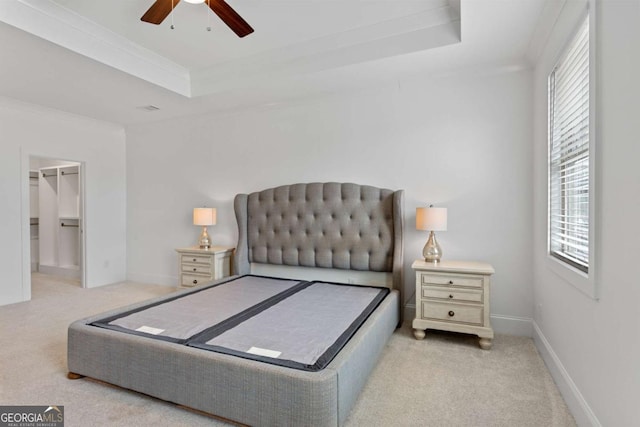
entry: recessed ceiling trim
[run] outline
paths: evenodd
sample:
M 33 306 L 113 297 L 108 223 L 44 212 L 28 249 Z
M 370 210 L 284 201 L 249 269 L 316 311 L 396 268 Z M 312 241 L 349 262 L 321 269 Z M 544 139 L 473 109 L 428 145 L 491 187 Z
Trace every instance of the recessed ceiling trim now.
M 432 0 L 429 8 L 420 12 L 305 41 L 201 69 L 190 70 L 129 40 L 122 36 L 50 0 L 16 0 L 12 1 L 0 1 L 0 20 L 13 26 L 134 76 L 189 98 L 221 93 L 232 89 L 253 87 L 275 80 L 283 80 L 295 76 L 309 74 L 453 44 L 461 42 L 459 0 Z
M 48 0 L 16 0 L 14 1 L 0 1 L 0 20 L 8 24 L 69 49 L 75 52 L 185 96 L 191 96 L 191 87 L 189 70 L 104 28 L 99 25 Z
M 428 49 L 459 43 L 461 39 L 460 16 L 451 6 L 445 6 L 409 16 L 391 20 L 368 26 L 269 51 L 205 69 L 192 71 L 192 96 L 196 97 L 243 86 L 249 81 L 254 86 L 257 82 L 289 78 L 293 75 L 311 73 Z

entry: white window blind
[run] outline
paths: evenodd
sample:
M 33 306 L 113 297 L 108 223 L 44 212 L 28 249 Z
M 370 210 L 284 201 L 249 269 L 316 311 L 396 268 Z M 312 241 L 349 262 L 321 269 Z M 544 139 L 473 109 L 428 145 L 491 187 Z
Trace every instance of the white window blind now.
M 578 31 L 567 50 L 549 76 L 549 251 L 551 255 L 584 272 L 588 272 L 589 264 L 589 183 L 590 177 L 589 158 L 589 24 L 588 17 Z

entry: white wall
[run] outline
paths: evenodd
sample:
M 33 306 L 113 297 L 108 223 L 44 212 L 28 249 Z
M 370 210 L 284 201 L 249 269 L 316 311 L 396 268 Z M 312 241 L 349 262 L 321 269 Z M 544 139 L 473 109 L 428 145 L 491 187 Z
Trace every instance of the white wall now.
M 598 124 L 597 139 L 597 215 L 595 219 L 599 237 L 596 256 L 600 299 L 596 302 L 550 271 L 546 263 L 546 202 L 547 198 L 546 169 L 546 79 L 555 58 L 578 21 L 581 1 L 567 2 L 535 71 L 534 210 L 534 281 L 536 341 L 579 425 L 625 426 L 640 425 L 640 410 L 637 405 L 640 394 L 640 352 L 639 281 L 633 269 L 640 258 L 637 223 L 640 216 L 640 170 L 638 163 L 640 156 L 637 126 L 640 113 L 640 2 L 633 0 L 607 0 L 597 2 L 597 48 L 599 57 L 597 97 Z
M 296 182 L 343 181 L 406 190 L 406 277 L 407 299 L 414 293 L 413 276 L 409 264 L 420 255 L 427 235 L 415 230 L 415 207 L 432 203 L 449 208 L 449 231 L 437 234 L 446 258 L 490 261 L 497 270 L 493 283 L 492 313 L 503 316 L 528 319 L 532 317 L 531 266 L 531 162 L 532 114 L 531 74 L 527 70 L 507 73 L 473 72 L 445 77 L 408 79 L 387 88 L 217 116 L 200 116 L 128 127 L 127 132 L 127 169 L 128 279 L 173 285 L 177 283 L 177 258 L 173 248 L 196 243 L 199 229 L 191 224 L 191 208 L 204 205 L 218 207 L 218 224 L 209 230 L 215 244 L 235 245 L 237 234 L 232 205 L 233 195 Z
M 126 200 L 125 135 L 121 127 L 21 103 L 0 97 L 0 198 L 3 202 L 3 207 L 0 211 L 0 266 L 4 278 L 0 284 L 0 305 L 22 301 L 30 299 L 29 266 L 29 198 L 28 175 L 30 155 L 84 162 L 86 175 L 86 220 L 87 286 L 91 287 L 124 280 L 126 269 Z M 23 268 L 23 259 L 27 261 L 26 272 Z

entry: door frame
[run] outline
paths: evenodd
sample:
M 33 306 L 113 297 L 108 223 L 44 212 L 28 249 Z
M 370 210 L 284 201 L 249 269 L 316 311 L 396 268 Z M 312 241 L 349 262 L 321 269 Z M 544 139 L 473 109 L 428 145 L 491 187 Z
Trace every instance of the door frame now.
M 80 281 L 83 288 L 87 287 L 86 242 L 87 227 L 86 214 L 86 162 L 81 160 L 69 159 L 64 156 L 21 150 L 21 166 L 20 170 L 21 176 L 21 204 L 20 209 L 21 213 L 22 259 L 22 296 L 23 301 L 31 300 L 31 258 L 30 217 L 30 185 L 29 181 L 30 161 L 32 157 L 74 162 L 80 164 L 79 185 L 80 202 L 79 211 L 81 220 L 80 237 L 80 242 L 81 246 L 80 251 Z

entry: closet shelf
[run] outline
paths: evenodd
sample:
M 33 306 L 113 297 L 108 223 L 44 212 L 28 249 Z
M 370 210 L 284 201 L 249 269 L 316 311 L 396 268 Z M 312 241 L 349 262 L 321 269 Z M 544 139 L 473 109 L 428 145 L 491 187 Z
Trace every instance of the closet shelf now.
M 40 264 L 39 269 L 45 273 L 70 277 L 79 277 L 79 265 L 81 265 L 82 237 L 82 220 L 79 215 L 81 202 L 79 174 L 80 170 L 77 165 L 65 165 L 40 169 L 38 190 L 39 224 L 39 246 Z

